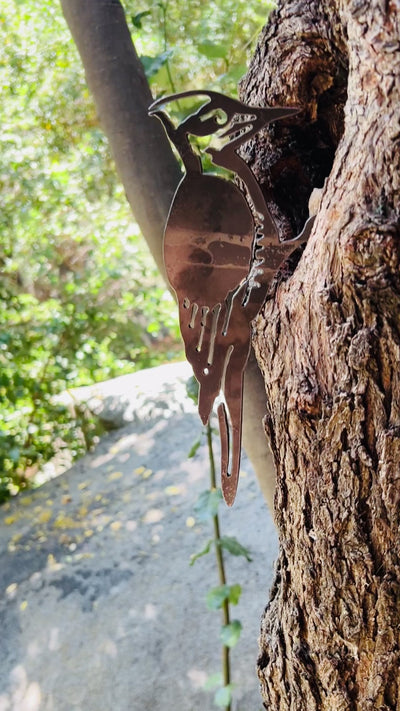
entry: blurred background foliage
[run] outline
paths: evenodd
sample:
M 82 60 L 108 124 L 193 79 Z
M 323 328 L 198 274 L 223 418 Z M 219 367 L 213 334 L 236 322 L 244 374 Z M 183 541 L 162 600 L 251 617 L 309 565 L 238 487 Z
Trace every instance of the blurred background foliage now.
M 204 87 L 235 96 L 237 92 L 237 83 L 244 74 L 258 36 L 274 3 L 264 0 L 190 0 L 186 3 L 176 0 L 150 3 L 122 0 L 134 43 L 143 63 L 155 97 L 161 94 Z
M 60 392 L 181 357 L 176 310 L 171 297 L 157 273 L 145 243 L 133 219 L 115 172 L 85 81 L 81 63 L 57 2 L 50 0 L 3 0 L 0 10 L 2 42 L 0 50 L 1 104 L 0 233 L 0 501 L 33 482 L 42 465 L 65 447 L 76 457 L 92 445 L 98 435 L 96 421 L 84 411 L 70 412 L 54 398 Z M 259 0 L 191 0 L 185 4 L 176 0 L 152 3 L 124 0 L 127 22 L 155 96 L 198 87 L 214 88 L 233 95 L 265 18 L 270 5 Z

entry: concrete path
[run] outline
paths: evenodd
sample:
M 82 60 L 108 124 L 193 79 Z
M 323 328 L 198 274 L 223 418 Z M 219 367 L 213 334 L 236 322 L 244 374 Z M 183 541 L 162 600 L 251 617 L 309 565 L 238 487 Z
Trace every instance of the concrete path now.
M 213 555 L 207 555 L 189 567 L 190 555 L 202 549 L 211 535 L 211 523 L 195 521 L 194 506 L 200 492 L 208 488 L 207 450 L 204 443 L 193 460 L 186 456 L 203 428 L 192 404 L 185 396 L 184 382 L 189 372 L 186 366 L 173 365 L 117 379 L 114 384 L 129 404 L 132 422 L 103 438 L 97 448 L 63 475 L 0 509 L 0 711 L 212 711 L 212 694 L 202 689 L 205 679 L 220 670 L 219 613 L 206 610 L 205 597 L 209 588 L 218 584 Z M 230 556 L 227 561 L 229 582 L 243 585 L 242 599 L 233 613 L 244 624 L 241 639 L 232 652 L 233 680 L 236 684 L 232 711 L 258 711 L 262 707 L 255 670 L 259 620 L 268 596 L 277 549 L 275 530 L 247 461 L 244 456 L 237 500 L 232 510 L 221 505 L 222 534 L 234 536 L 252 551 L 253 562 Z

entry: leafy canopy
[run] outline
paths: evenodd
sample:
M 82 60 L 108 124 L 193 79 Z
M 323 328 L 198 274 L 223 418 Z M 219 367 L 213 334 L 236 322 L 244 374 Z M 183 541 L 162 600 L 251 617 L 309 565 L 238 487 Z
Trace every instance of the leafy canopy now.
M 66 388 L 89 383 L 162 362 L 181 353 L 175 307 L 156 270 L 120 186 L 85 81 L 81 63 L 58 4 L 50 0 L 3 0 L 0 10 L 0 24 L 3 39 L 0 49 L 0 77 L 3 98 L 0 107 L 2 167 L 0 173 L 0 437 L 0 500 L 29 482 L 42 464 L 64 447 L 77 457 L 96 437 L 95 422 L 81 412 L 69 413 L 53 397 Z M 143 4 L 125 0 L 124 5 L 129 26 L 155 95 L 205 86 L 234 94 L 237 80 L 244 72 L 248 52 L 265 19 L 269 5 L 256 0 L 226 0 L 179 2 L 175 0 Z
M 54 396 L 67 387 L 81 385 L 159 363 L 180 352 L 174 303 L 157 273 L 140 232 L 134 222 L 112 164 L 105 138 L 99 127 L 95 109 L 84 80 L 82 65 L 57 3 L 4 0 L 0 12 L 3 41 L 0 51 L 0 76 L 3 98 L 0 106 L 2 167 L 0 174 L 0 324 L 0 500 L 25 483 L 60 447 L 67 447 L 78 456 L 91 441 L 92 423 L 86 422 L 89 431 L 85 440 L 81 427 L 84 422 L 55 403 Z

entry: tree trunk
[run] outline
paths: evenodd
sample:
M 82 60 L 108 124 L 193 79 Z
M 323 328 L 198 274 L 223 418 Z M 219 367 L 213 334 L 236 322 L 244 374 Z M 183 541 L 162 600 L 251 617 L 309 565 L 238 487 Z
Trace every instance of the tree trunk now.
M 130 205 L 160 272 L 166 281 L 162 244 L 164 227 L 172 198 L 181 177 L 181 172 L 161 124 L 148 116 L 148 108 L 153 98 L 141 64 L 131 39 L 120 0 L 61 0 L 62 10 L 81 57 L 89 87 L 95 101 L 102 127 L 109 141 L 111 151 Z M 272 511 L 275 482 L 274 466 L 261 422 L 265 413 L 265 394 L 261 374 L 253 354 L 245 374 L 243 440 L 245 448 L 255 471 L 264 496 Z
M 277 466 L 276 519 L 279 528 L 280 550 L 275 581 L 262 623 L 258 668 L 265 708 L 271 711 L 400 710 L 400 234 L 399 223 L 400 199 L 400 6 L 398 0 L 289 0 L 281 2 L 262 35 L 250 69 L 242 85 L 242 95 L 248 102 L 300 105 L 304 110 L 288 129 L 276 125 L 248 149 L 248 160 L 273 197 L 274 211 L 284 234 L 304 219 L 308 194 L 327 179 L 313 233 L 304 251 L 295 255 L 257 320 L 254 346 L 264 377 L 268 403 L 266 426 Z
M 160 272 L 166 278 L 161 248 L 163 229 L 171 201 L 182 174 L 160 122 L 148 117 L 148 108 L 153 99 L 143 68 L 133 45 L 120 0 L 61 0 L 62 10 L 81 57 L 89 88 L 94 98 L 102 127 L 108 139 L 113 157 L 130 205 Z

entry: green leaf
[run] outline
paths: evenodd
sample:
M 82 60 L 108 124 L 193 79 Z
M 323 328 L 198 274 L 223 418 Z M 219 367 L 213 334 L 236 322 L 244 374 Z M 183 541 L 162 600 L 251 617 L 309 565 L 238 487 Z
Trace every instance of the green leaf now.
M 201 444 L 201 440 L 199 439 L 193 444 L 188 454 L 188 458 L 193 458 L 197 452 Z
M 210 519 L 217 514 L 219 505 L 223 498 L 220 489 L 213 489 L 211 490 L 207 490 L 201 493 L 194 507 L 194 509 L 200 521 L 205 521 Z
M 206 40 L 197 46 L 199 52 L 203 55 L 210 59 L 225 58 L 227 55 L 228 50 L 226 46 L 220 43 L 216 43 Z
M 223 679 L 222 674 L 223 673 L 219 672 L 209 676 L 203 686 L 204 690 L 211 690 L 215 688 L 217 686 L 221 686 L 223 683 Z
M 206 598 L 206 603 L 207 607 L 211 610 L 215 610 L 221 608 L 224 602 L 229 596 L 229 586 L 225 585 L 221 585 L 223 586 L 215 587 L 208 591 Z
M 199 384 L 197 380 L 194 376 L 192 376 L 187 380 L 186 385 L 186 392 L 189 398 L 193 400 L 193 401 L 196 405 L 198 404 Z
M 231 703 L 232 697 L 232 685 L 227 685 L 217 690 L 214 696 L 214 702 L 216 706 L 221 707 L 227 707 Z
M 242 588 L 240 584 L 235 584 L 230 586 L 229 587 L 229 602 L 234 605 L 237 605 L 240 599 L 242 591 Z
M 226 550 L 231 554 L 237 556 L 242 556 L 246 558 L 250 563 L 252 560 L 251 555 L 249 550 L 240 544 L 238 540 L 234 537 L 223 536 L 219 539 L 218 544 L 220 547 Z
M 224 646 L 231 648 L 236 645 L 240 637 L 242 626 L 241 622 L 239 620 L 235 620 L 228 624 L 229 625 L 224 625 L 221 629 L 220 638 Z
M 208 554 L 210 552 L 212 544 L 213 544 L 213 539 L 210 539 L 207 543 L 205 547 L 198 553 L 196 554 L 192 554 L 190 560 L 190 565 L 192 566 L 196 561 L 198 559 L 203 556 Z
M 142 29 L 143 25 L 142 24 L 142 18 L 152 15 L 150 11 L 143 11 L 141 12 L 140 12 L 135 15 L 131 16 L 131 21 L 134 27 L 138 29 Z
M 168 60 L 171 56 L 173 52 L 172 50 L 167 50 L 154 57 L 143 55 L 139 58 L 143 66 L 147 79 L 150 79 L 156 75 L 161 68 Z
M 238 602 L 242 591 L 240 584 L 236 584 L 231 586 L 227 585 L 224 585 L 213 588 L 207 593 L 206 602 L 208 609 L 213 610 L 221 608 L 226 599 L 235 606 Z

